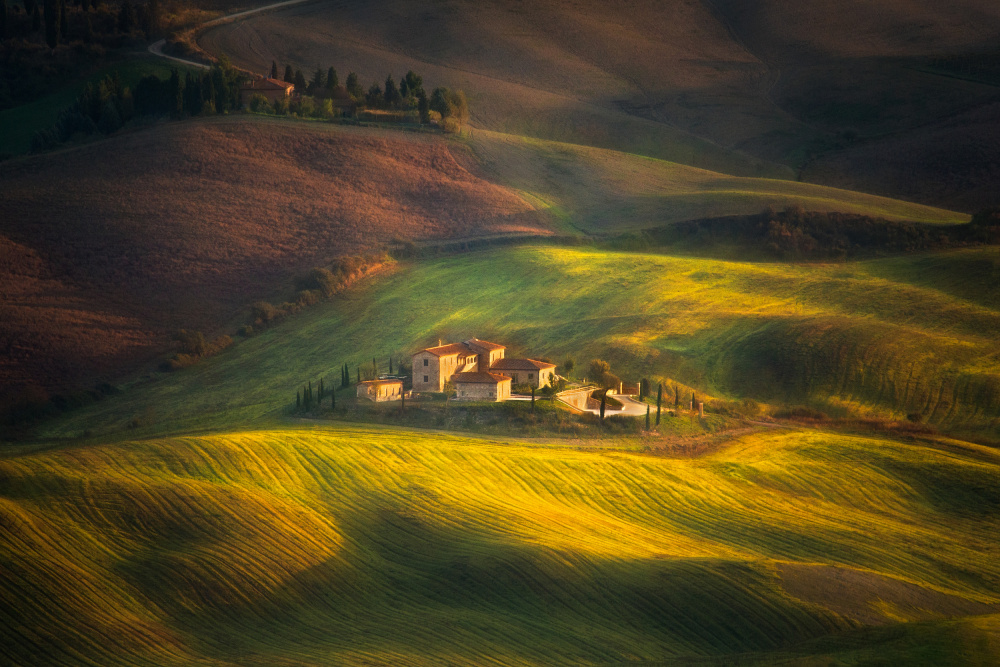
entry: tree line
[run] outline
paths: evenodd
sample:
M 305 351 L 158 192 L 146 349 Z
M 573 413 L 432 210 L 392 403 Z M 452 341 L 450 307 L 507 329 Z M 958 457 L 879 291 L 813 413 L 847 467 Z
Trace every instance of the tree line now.
M 251 111 L 259 113 L 291 114 L 303 116 L 330 117 L 347 109 L 354 114 L 359 110 L 396 112 L 400 115 L 413 117 L 423 124 L 431 123 L 435 112 L 445 129 L 456 130 L 468 119 L 468 103 L 464 92 L 443 87 L 436 88 L 428 95 L 425 90 L 422 76 L 411 70 L 397 81 L 390 73 L 383 82 L 377 81 L 364 89 L 356 72 L 349 72 L 342 86 L 336 69 L 332 66 L 327 68 L 317 67 L 309 79 L 301 70 L 286 64 L 281 75 L 276 61 L 272 61 L 270 78 L 293 84 L 298 99 L 269 101 L 262 95 L 254 95 L 249 104 Z
M 107 76 L 95 86 L 89 83 L 71 106 L 61 112 L 55 124 L 34 134 L 31 141 L 31 152 L 48 150 L 68 141 L 75 135 L 112 134 L 134 118 L 145 116 L 168 116 L 175 119 L 190 116 L 212 115 L 240 109 L 240 88 L 245 76 L 224 59 L 202 74 L 187 72 L 183 79 L 175 68 L 168 79 L 161 79 L 153 74 L 145 76 L 132 88 L 124 84 L 118 72 Z
M 76 40 L 86 43 L 97 41 L 106 41 L 110 38 L 140 34 L 151 39 L 159 35 L 162 29 L 162 11 L 159 0 L 149 0 L 142 4 L 134 4 L 129 0 L 124 0 L 113 9 L 100 0 L 40 0 L 23 0 L 23 7 L 7 0 L 0 0 L 0 40 L 15 38 L 24 40 L 41 37 L 50 49 L 54 49 L 60 44 L 68 44 Z

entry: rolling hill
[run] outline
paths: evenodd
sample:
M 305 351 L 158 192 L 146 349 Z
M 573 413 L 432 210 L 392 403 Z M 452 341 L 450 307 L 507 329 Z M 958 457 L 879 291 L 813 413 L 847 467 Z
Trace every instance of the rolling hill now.
M 1000 418 L 1000 360 L 997 356 L 1000 313 L 992 280 L 998 268 L 995 250 L 987 249 L 820 265 L 740 262 L 552 246 L 509 247 L 406 264 L 242 342 L 218 356 L 174 374 L 156 376 L 132 385 L 123 395 L 93 405 L 43 426 L 42 437 L 76 437 L 88 431 L 98 436 L 124 432 L 132 420 L 139 422 L 138 436 L 268 424 L 287 415 L 299 387 L 324 377 L 329 387 L 340 366 L 409 355 L 416 348 L 439 340 L 477 336 L 506 342 L 514 354 L 529 352 L 559 361 L 571 354 L 582 366 L 594 358 L 606 358 L 625 379 L 674 380 L 719 398 L 749 398 L 776 405 L 809 405 L 835 416 L 904 419 L 913 412 L 942 429 L 996 439 Z M 968 267 L 977 267 L 977 283 L 962 279 Z
M 207 30 L 198 42 L 211 53 L 224 53 L 252 71 L 266 71 L 273 59 L 310 72 L 320 65 L 358 72 L 365 84 L 416 69 L 430 82 L 468 91 L 475 127 L 504 133 L 620 150 L 741 176 L 791 177 L 971 212 L 994 203 L 997 153 L 994 106 L 1000 102 L 1000 66 L 994 38 L 1000 26 L 1000 10 L 990 0 L 970 0 L 944 5 L 921 0 L 840 4 L 770 0 L 762 2 L 556 2 L 407 3 L 400 0 L 348 1 L 304 4 Z
M 364 665 L 721 664 L 835 664 L 986 665 L 1000 659 L 1000 571 L 996 552 L 998 459 L 996 451 L 948 441 L 905 443 L 811 431 L 753 433 L 696 459 L 492 441 L 395 429 L 341 426 L 253 431 L 6 452 L 0 460 L 0 659 L 9 664 L 56 665 Z
M 5 192 L 0 202 L 0 237 L 3 249 L 0 385 L 9 393 L 65 391 L 97 377 L 119 376 L 163 349 L 178 328 L 229 333 L 252 301 L 289 292 L 292 277 L 339 257 L 378 250 L 395 237 L 433 239 L 503 234 L 548 233 L 548 224 L 515 191 L 493 184 L 455 161 L 446 142 L 425 135 L 332 127 L 324 124 L 221 118 L 202 121 L 162 124 L 73 149 L 0 163 Z
M 230 334 L 244 321 L 249 304 L 259 299 L 285 300 L 295 277 L 341 256 L 381 250 L 397 240 L 424 242 L 502 235 L 607 234 L 694 218 L 758 213 L 766 206 L 857 212 L 888 219 L 957 223 L 968 216 L 921 205 L 787 181 L 734 177 L 623 153 L 480 131 L 462 138 L 246 116 L 157 124 L 101 142 L 0 164 L 9 192 L 0 202 L 0 230 L 5 256 L 2 297 L 0 378 L 8 389 L 1 403 L 92 387 L 95 382 L 123 378 L 168 349 L 171 335 L 179 329 Z

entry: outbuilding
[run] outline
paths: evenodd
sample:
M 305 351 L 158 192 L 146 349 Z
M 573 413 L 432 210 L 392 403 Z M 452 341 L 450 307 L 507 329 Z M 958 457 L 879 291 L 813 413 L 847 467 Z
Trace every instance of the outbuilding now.
M 550 384 L 555 375 L 556 364 L 525 358 L 502 358 L 495 362 L 490 369 L 491 372 L 500 372 L 510 377 L 515 385 L 526 384 L 536 388 L 540 388 Z
M 357 384 L 357 397 L 367 399 L 376 402 L 382 402 L 400 400 L 403 393 L 403 384 L 401 380 L 387 380 L 380 380 L 364 381 Z
M 455 400 L 466 401 L 486 401 L 501 402 L 510 398 L 511 390 L 511 378 L 502 374 L 490 372 L 465 372 L 452 375 L 452 380 L 456 393 Z

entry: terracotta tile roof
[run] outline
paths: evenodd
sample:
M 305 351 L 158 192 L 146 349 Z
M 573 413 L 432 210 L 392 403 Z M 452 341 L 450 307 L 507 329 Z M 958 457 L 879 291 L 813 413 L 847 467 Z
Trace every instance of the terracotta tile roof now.
M 503 382 L 512 380 L 507 376 L 502 374 L 489 372 L 465 372 L 463 373 L 457 373 L 452 376 L 452 382 L 455 384 L 499 384 Z
M 539 370 L 555 368 L 557 366 L 551 363 L 529 359 L 505 358 L 499 360 L 492 365 L 490 370 L 499 370 L 503 371 L 510 370 Z
M 401 385 L 403 381 L 399 380 L 375 380 L 363 381 L 357 384 L 368 386 L 377 386 L 375 387 L 386 385 Z
M 460 343 L 454 343 L 425 349 L 421 352 L 427 352 L 439 357 L 448 356 L 459 354 L 471 355 L 469 348 Z
M 294 87 L 294 84 L 286 82 L 282 80 L 270 78 L 264 79 L 253 79 L 250 83 L 243 86 L 244 90 L 248 89 L 253 90 L 287 90 Z
M 481 340 L 473 338 L 465 341 L 463 344 L 477 351 L 488 351 L 503 350 L 507 348 L 503 345 Z

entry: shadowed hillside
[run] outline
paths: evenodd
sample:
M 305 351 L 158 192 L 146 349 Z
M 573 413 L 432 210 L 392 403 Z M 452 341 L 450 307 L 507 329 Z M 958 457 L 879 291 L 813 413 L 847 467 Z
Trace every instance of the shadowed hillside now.
M 808 431 L 748 435 L 705 457 L 692 459 L 520 445 L 392 429 L 337 427 L 240 433 L 72 447 L 0 457 L 0 578 L 0 659 L 11 664 L 54 665 L 500 664 L 537 665 L 663 661 L 656 664 L 784 664 L 870 663 L 879 660 L 908 664 L 988 664 L 1000 657 L 997 641 L 1000 577 L 992 536 L 997 531 L 996 452 L 952 443 L 918 445 Z
M 508 133 L 617 149 L 739 175 L 788 177 L 800 170 L 807 180 L 968 211 L 995 204 L 996 163 L 1000 148 L 992 138 L 976 145 L 974 138 L 996 136 L 994 105 L 1000 102 L 1000 62 L 995 39 L 1000 27 L 1000 9 L 988 0 L 941 4 L 920 0 L 836 3 L 769 0 L 762 2 L 558 2 L 407 3 L 400 0 L 306 4 L 208 30 L 199 41 L 210 52 L 227 54 L 252 71 L 264 71 L 274 59 L 310 71 L 320 64 L 358 72 L 367 83 L 416 68 L 442 84 L 468 91 L 475 126 Z
M 219 119 L 162 125 L 76 149 L 0 163 L 4 194 L 0 202 L 0 241 L 3 253 L 0 384 L 15 392 L 34 385 L 45 390 L 63 389 L 106 372 L 118 373 L 129 364 L 163 348 L 171 333 L 181 328 L 217 331 L 233 322 L 253 300 L 287 293 L 291 277 L 343 255 L 371 251 L 398 237 L 421 240 L 515 233 L 546 233 L 546 224 L 516 192 L 486 181 L 454 160 L 445 142 L 429 136 L 338 128 L 318 124 Z

